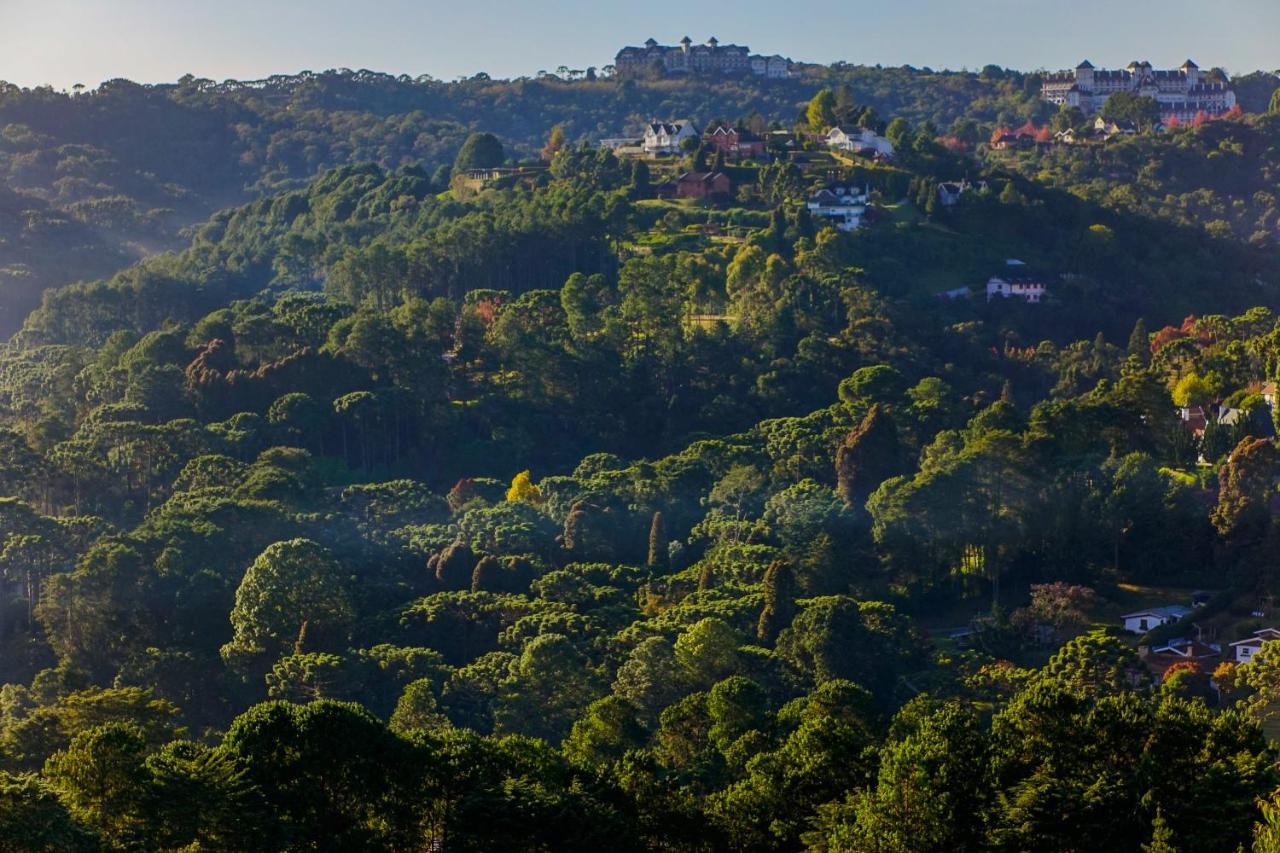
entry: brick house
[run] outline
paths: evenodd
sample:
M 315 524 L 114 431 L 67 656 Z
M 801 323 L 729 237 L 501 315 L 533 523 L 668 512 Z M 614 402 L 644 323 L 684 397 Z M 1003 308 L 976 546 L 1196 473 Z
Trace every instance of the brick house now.
M 722 152 L 726 158 L 747 159 L 763 157 L 766 150 L 766 143 L 763 139 L 744 128 L 726 125 L 719 125 L 706 131 L 703 135 L 703 141 L 717 152 Z

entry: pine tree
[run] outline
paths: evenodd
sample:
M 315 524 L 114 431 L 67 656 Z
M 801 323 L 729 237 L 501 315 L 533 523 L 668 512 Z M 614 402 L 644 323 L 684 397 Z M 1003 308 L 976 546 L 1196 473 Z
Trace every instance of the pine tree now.
M 764 582 L 765 603 L 757 625 L 757 635 L 761 642 L 772 644 L 782 630 L 790 624 L 795 612 L 794 595 L 795 580 L 791 567 L 783 561 L 777 560 L 770 564 L 764 575 Z
M 663 513 L 659 509 L 652 516 L 648 545 L 647 565 L 651 570 L 664 571 L 669 568 L 668 541 Z
M 903 471 L 902 450 L 895 425 L 880 403 L 872 405 L 859 425 L 850 432 L 837 452 L 836 461 L 838 492 L 847 505 L 859 509 L 863 508 L 871 493 L 885 480 Z
M 1178 853 L 1173 844 L 1173 836 L 1161 811 L 1158 807 L 1152 822 L 1152 835 L 1150 844 L 1141 844 L 1142 853 Z
M 1127 354 L 1132 357 L 1136 357 L 1144 364 L 1150 360 L 1150 344 L 1148 330 L 1144 319 L 1140 317 L 1136 321 L 1127 343 Z
M 713 566 L 711 561 L 704 561 L 699 574 L 698 588 L 700 591 L 710 589 L 714 584 L 714 579 Z
M 711 171 L 716 173 L 724 171 L 726 163 L 723 150 L 717 150 Z
M 631 194 L 632 198 L 638 199 L 647 197 L 649 192 L 650 174 L 648 165 L 642 160 L 637 160 L 632 163 L 631 180 Z

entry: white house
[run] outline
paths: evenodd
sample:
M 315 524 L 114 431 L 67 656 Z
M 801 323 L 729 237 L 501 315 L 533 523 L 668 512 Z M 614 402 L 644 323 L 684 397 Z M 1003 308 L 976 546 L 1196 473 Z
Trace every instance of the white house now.
M 827 146 L 837 150 L 861 153 L 869 151 L 880 156 L 889 157 L 894 156 L 894 148 L 891 141 L 865 128 L 848 128 L 834 127 L 826 134 L 825 141 Z
M 1144 634 L 1157 627 L 1177 621 L 1191 613 L 1191 609 L 1181 605 L 1168 605 L 1135 612 L 1121 616 L 1126 631 L 1137 634 Z
M 865 185 L 845 185 L 830 185 L 811 196 L 806 205 L 813 216 L 827 219 L 837 230 L 850 231 L 860 228 L 867 209 L 868 193 Z
M 1047 287 L 1041 277 L 1025 273 L 1013 273 L 1007 272 L 990 277 L 986 285 L 986 297 L 988 302 L 997 297 L 1006 298 L 1019 298 L 1030 304 L 1039 304 L 1047 293 Z
M 700 139 L 700 132 L 691 121 L 686 119 L 668 123 L 653 121 L 646 126 L 642 147 L 645 153 L 653 155 L 670 154 L 679 154 L 684 140 L 689 138 Z
M 1230 644 L 1234 654 L 1234 660 L 1238 663 L 1248 663 L 1260 650 L 1263 644 L 1280 638 L 1280 629 L 1269 627 L 1254 632 L 1254 636 Z

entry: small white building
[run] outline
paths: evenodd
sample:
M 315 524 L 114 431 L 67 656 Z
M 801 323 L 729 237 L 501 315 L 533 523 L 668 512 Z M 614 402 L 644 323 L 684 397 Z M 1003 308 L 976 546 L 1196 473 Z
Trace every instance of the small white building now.
M 1260 650 L 1263 644 L 1280 638 L 1280 629 L 1269 627 L 1255 631 L 1253 636 L 1230 644 L 1233 651 L 1233 660 L 1238 663 L 1248 663 Z
M 650 122 L 646 127 L 642 145 L 644 152 L 653 155 L 663 155 L 680 154 L 683 141 L 689 138 L 700 139 L 700 132 L 692 121 L 686 119 L 672 122 Z
M 825 141 L 827 146 L 836 150 L 858 153 L 868 152 L 885 157 L 892 157 L 894 153 L 894 147 L 891 141 L 865 128 L 850 128 L 834 127 L 826 134 Z
M 840 184 L 826 187 L 811 196 L 806 205 L 813 216 L 824 218 L 839 230 L 850 231 L 860 228 L 866 213 L 868 201 L 868 191 L 866 185 L 854 185 Z
M 1144 634 L 1158 627 L 1175 622 L 1190 614 L 1191 608 L 1180 605 L 1168 605 L 1134 612 L 1121 617 L 1126 631 L 1137 634 Z

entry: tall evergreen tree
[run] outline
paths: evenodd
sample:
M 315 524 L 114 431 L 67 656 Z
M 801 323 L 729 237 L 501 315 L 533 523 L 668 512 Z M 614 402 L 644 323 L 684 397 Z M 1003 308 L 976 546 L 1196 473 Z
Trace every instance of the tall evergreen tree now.
M 649 534 L 647 564 L 650 569 L 657 570 L 666 570 L 669 566 L 668 542 L 664 517 L 660 509 L 653 513 Z
M 763 580 L 765 599 L 764 607 L 758 620 L 757 635 L 761 642 L 772 644 L 780 632 L 790 624 L 795 612 L 794 594 L 795 590 L 795 580 L 793 571 L 785 561 L 776 560 L 767 567 Z
M 1128 339 L 1127 350 L 1127 355 L 1138 358 L 1144 364 L 1150 360 L 1150 344 L 1148 330 L 1144 319 L 1139 316 Z
M 850 432 L 837 452 L 836 461 L 838 492 L 848 506 L 858 509 L 863 508 L 870 495 L 884 480 L 903 472 L 902 450 L 895 425 L 882 405 L 877 403 L 872 405 L 859 425 Z
M 1173 835 L 1160 809 L 1158 808 L 1152 822 L 1152 834 L 1150 843 L 1142 844 L 1142 853 L 1178 853 L 1173 843 Z

